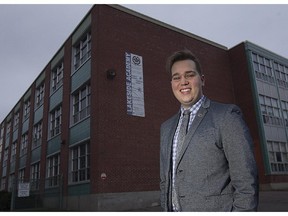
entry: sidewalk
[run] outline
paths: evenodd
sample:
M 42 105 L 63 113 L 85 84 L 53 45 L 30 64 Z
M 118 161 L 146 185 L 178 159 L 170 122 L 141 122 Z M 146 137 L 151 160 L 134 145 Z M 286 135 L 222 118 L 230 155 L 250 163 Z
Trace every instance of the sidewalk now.
M 283 212 L 287 211 L 288 213 L 288 191 L 261 191 L 259 194 L 259 201 L 258 212 Z M 155 206 L 147 208 L 137 210 L 135 211 L 144 212 L 159 212 L 161 211 L 161 207 L 159 206 Z
M 258 211 L 261 212 L 283 212 L 288 211 L 288 191 L 261 191 L 259 195 L 259 202 Z
M 259 201 L 258 212 L 288 212 L 288 191 L 261 191 L 259 194 Z M 154 202 L 154 206 L 149 207 L 145 208 L 130 210 L 125 211 L 127 212 L 161 212 L 162 210 L 160 206 L 155 204 Z M 29 211 L 37 211 L 41 212 L 52 211 L 59 211 L 56 209 L 37 209 L 33 208 L 35 209 L 17 210 L 22 212 Z M 67 210 L 58 210 L 64 212 Z

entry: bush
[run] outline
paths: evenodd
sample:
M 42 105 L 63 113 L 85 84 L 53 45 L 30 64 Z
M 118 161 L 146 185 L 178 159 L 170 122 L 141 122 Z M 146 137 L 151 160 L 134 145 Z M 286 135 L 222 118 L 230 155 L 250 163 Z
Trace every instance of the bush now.
M 0 191 L 0 211 L 10 211 L 10 207 L 11 197 L 12 194 L 10 192 L 4 191 Z

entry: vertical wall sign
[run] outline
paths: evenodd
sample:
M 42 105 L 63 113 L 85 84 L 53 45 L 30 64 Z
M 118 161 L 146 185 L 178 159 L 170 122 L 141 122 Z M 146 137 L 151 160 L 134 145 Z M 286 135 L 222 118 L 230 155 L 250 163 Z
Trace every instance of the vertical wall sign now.
M 127 106 L 127 114 L 130 115 L 136 116 L 145 117 L 144 99 L 143 66 L 142 56 L 141 56 L 126 52 L 125 54 L 126 66 L 126 84 Z

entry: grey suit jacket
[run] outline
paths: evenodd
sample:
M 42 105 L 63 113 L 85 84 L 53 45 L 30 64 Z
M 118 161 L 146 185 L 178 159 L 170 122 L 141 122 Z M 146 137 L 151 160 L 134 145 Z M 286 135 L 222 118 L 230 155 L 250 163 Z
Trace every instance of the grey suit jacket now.
M 253 143 L 248 129 L 242 117 L 240 109 L 235 105 L 230 105 L 213 102 L 206 98 L 198 112 L 186 136 L 185 141 L 178 160 L 176 162 L 176 170 L 175 183 L 182 211 L 256 211 L 258 204 L 258 174 L 253 152 Z M 173 138 L 177 126 L 180 112 L 161 125 L 160 166 L 160 175 L 161 205 L 164 211 L 171 211 L 171 158 Z

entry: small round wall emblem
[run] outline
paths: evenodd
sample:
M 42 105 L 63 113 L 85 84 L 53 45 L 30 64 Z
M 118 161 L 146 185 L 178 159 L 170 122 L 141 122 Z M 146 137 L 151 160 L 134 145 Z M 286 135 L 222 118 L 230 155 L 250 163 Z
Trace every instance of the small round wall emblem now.
M 101 179 L 104 180 L 107 178 L 107 177 L 106 173 L 101 173 Z

